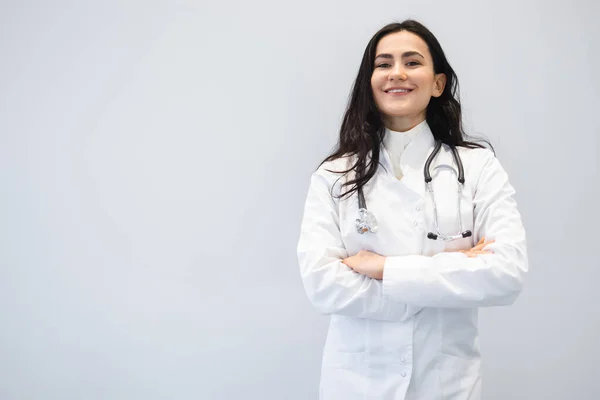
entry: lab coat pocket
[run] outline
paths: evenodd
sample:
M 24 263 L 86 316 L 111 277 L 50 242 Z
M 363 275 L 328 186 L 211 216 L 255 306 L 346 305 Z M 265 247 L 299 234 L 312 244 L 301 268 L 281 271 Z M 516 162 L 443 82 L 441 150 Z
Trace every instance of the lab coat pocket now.
M 444 334 L 441 345 L 441 352 L 447 355 L 459 357 L 465 359 L 474 359 L 479 357 L 478 330 L 478 308 L 444 308 L 439 310 L 439 316 Z
M 453 399 L 478 400 L 481 398 L 481 364 L 479 359 L 467 359 L 448 354 L 440 353 L 438 361 L 439 361 L 438 368 L 440 379 L 440 389 L 443 398 Z
M 367 334 L 365 325 L 368 320 L 359 318 L 355 318 L 337 314 L 331 316 L 330 324 L 324 350 L 334 355 L 343 353 L 350 354 L 363 354 L 366 348 L 365 339 Z
M 333 352 L 325 351 L 323 355 L 323 361 L 321 374 L 320 391 L 320 400 L 363 400 L 368 386 L 368 372 L 364 360 L 364 353 L 351 353 Z
M 343 352 L 332 350 L 328 350 L 326 349 L 323 353 L 323 366 L 329 368 L 347 368 L 351 369 L 363 365 L 364 363 L 365 352 Z

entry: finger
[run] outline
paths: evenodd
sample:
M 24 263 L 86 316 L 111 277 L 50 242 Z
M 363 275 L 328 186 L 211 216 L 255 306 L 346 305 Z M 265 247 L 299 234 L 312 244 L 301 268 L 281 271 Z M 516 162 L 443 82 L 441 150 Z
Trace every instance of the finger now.
M 495 243 L 495 240 L 490 240 L 492 241 L 485 242 L 482 246 L 481 248 L 483 248 L 490 244 Z
M 483 248 L 486 244 L 484 243 L 480 243 L 482 244 L 479 244 L 473 247 L 471 250 L 479 250 Z
M 476 247 L 483 245 L 481 244 L 485 243 L 485 237 L 482 237 L 473 248 L 478 248 Z
M 489 240 L 491 241 L 484 242 L 477 245 L 472 248 L 474 250 L 480 250 L 482 249 L 486 246 L 495 242 L 495 240 Z
M 468 254 L 470 257 L 474 257 L 478 255 L 493 254 L 493 252 L 491 251 L 481 250 L 477 250 L 479 251 L 469 251 Z
M 479 243 L 477 244 L 470 249 L 472 250 L 476 250 L 481 249 L 484 245 L 483 243 Z

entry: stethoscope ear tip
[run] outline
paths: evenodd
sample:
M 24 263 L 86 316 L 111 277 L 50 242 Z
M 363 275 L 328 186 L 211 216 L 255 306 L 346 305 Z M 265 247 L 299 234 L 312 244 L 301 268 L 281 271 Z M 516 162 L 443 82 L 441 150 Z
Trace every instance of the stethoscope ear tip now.
M 430 231 L 427 235 L 428 239 L 437 240 L 438 236 L 438 235 L 435 234 L 431 232 Z

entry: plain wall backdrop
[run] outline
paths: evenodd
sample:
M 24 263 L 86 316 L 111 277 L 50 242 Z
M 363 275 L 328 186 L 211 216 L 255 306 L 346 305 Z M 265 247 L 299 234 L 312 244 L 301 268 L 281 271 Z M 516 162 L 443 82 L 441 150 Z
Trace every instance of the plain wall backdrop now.
M 598 371 L 600 328 L 600 263 L 598 259 L 599 196 L 598 122 L 600 7 L 596 1 L 315 1 L 51 1 L 0 1 L 0 400 L 316 399 L 322 350 L 328 319 L 312 310 L 302 287 L 295 251 L 310 174 L 333 147 L 351 87 L 368 40 L 383 24 L 415 17 L 435 32 L 459 77 L 466 130 L 489 137 L 512 181 L 528 233 L 530 268 L 523 293 L 513 307 L 482 309 L 480 318 L 485 400 L 594 400 L 600 398 Z

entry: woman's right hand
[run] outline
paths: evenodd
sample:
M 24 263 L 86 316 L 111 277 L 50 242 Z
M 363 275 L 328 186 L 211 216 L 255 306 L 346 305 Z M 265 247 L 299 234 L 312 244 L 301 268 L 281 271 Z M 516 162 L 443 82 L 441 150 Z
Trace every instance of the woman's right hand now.
M 485 241 L 485 237 L 482 237 L 478 243 L 475 246 L 468 250 L 459 250 L 458 252 L 462 253 L 468 256 L 469 257 L 476 257 L 477 255 L 484 254 L 490 254 L 494 253 L 492 251 L 484 250 L 482 249 L 487 245 L 495 242 L 495 240 L 487 241 Z

